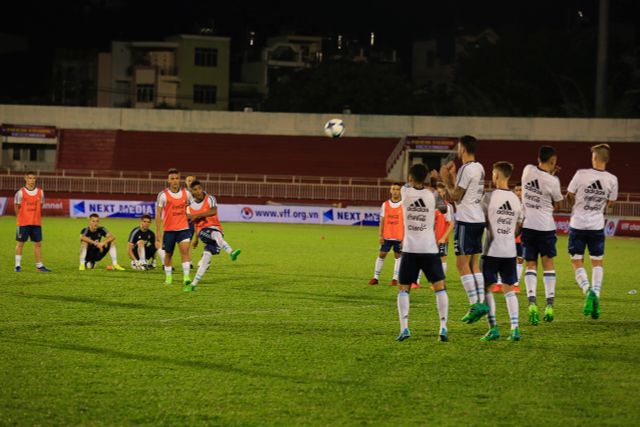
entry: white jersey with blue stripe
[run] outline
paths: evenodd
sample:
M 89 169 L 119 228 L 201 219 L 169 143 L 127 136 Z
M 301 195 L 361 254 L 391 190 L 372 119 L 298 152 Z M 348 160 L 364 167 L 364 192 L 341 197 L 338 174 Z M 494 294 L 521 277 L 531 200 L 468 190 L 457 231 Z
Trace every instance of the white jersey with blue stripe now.
M 455 216 L 456 221 L 460 221 L 470 223 L 485 223 L 484 214 L 482 210 L 481 203 L 484 192 L 484 181 L 485 173 L 484 168 L 481 163 L 474 161 L 465 163 L 458 171 L 457 176 L 456 186 L 465 190 L 464 194 L 458 204 Z

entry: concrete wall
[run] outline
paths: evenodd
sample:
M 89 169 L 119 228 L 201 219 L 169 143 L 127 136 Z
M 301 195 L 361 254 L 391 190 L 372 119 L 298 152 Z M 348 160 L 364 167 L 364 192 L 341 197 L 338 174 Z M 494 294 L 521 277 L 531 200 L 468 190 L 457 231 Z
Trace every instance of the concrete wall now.
M 342 117 L 347 127 L 346 135 L 362 137 L 400 137 L 408 135 L 452 136 L 471 134 L 480 139 L 535 141 L 563 141 L 640 142 L 640 119 L 571 119 L 549 118 L 494 118 L 472 117 L 397 116 L 321 114 L 309 114 L 209 111 L 161 110 L 67 107 L 0 105 L 0 123 L 44 125 L 53 125 L 61 128 L 185 132 L 307 136 L 322 135 L 323 124 L 332 117 Z

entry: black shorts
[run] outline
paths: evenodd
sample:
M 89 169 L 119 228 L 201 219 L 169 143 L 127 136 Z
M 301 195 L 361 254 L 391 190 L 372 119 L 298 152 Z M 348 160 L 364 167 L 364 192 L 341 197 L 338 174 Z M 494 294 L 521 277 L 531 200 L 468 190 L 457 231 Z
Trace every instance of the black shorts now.
M 41 226 L 37 225 L 29 225 L 27 226 L 18 226 L 16 230 L 16 241 L 21 242 L 26 242 L 29 238 L 33 242 L 42 242 L 42 231 Z
M 401 253 L 402 249 L 401 248 L 401 241 L 395 240 L 385 239 L 383 243 L 380 248 L 380 252 L 387 253 L 388 253 L 393 247 L 394 253 Z
M 521 242 L 516 242 L 516 251 L 518 259 L 523 257 L 523 246 Z
M 199 239 L 205 244 L 204 250 L 209 252 L 213 255 L 219 254 L 221 249 L 216 239 L 216 233 L 220 234 L 221 237 L 225 236 L 218 228 L 208 227 L 201 230 L 198 235 Z
M 577 255 L 581 258 L 584 254 L 586 248 L 588 248 L 589 254 L 592 257 L 601 257 L 604 255 L 605 243 L 605 236 L 604 229 L 598 230 L 582 230 L 571 228 L 569 229 L 568 250 L 569 254 L 573 257 Z
M 85 261 L 87 262 L 91 262 L 95 263 L 101 260 L 106 256 L 110 249 L 111 243 L 109 243 L 101 250 L 93 245 L 88 245 L 87 250 Z
M 439 256 L 442 257 L 446 257 L 448 254 L 448 241 L 447 243 L 443 243 L 438 245 L 439 252 Z
M 517 272 L 516 268 L 517 262 L 515 257 L 511 258 L 505 258 L 486 256 L 481 257 L 481 267 L 486 287 L 497 283 L 501 283 L 509 285 L 517 284 Z M 500 276 L 500 280 L 498 280 L 498 273 Z
M 162 246 L 163 250 L 167 253 L 172 254 L 174 250 L 176 244 L 179 244 L 185 241 L 191 241 L 191 233 L 188 228 L 183 230 L 175 231 L 165 231 L 163 235 L 163 242 Z
M 540 257 L 545 256 L 551 258 L 555 257 L 557 255 L 556 248 L 557 236 L 555 231 L 541 231 L 524 228 L 522 230 L 522 242 L 524 249 L 524 258 L 528 261 L 536 261 L 540 255 Z
M 454 228 L 454 239 L 455 255 L 470 255 L 482 253 L 482 238 L 485 227 L 485 223 L 471 223 L 456 221 Z
M 399 270 L 399 282 L 403 285 L 409 285 L 414 283 L 422 270 L 430 283 L 435 283 L 444 280 L 445 276 L 439 254 L 411 253 L 403 252 Z

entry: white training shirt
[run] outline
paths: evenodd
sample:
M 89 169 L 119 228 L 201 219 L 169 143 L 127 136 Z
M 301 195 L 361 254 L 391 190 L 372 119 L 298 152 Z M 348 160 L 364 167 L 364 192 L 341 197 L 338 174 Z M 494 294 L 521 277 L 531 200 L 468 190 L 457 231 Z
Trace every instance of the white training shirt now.
M 472 223 L 484 223 L 484 216 L 481 205 L 482 198 L 484 191 L 484 182 L 485 172 L 481 163 L 474 161 L 463 164 L 458 171 L 457 176 L 456 186 L 464 189 L 465 193 L 457 205 L 457 210 L 454 218 L 458 221 Z
M 617 200 L 618 194 L 618 181 L 616 176 L 608 172 L 592 168 L 588 169 L 581 169 L 576 172 L 568 187 L 568 192 L 575 194 L 575 203 L 572 209 L 570 227 L 582 230 L 600 230 L 604 228 L 605 223 L 604 214 L 608 201 Z
M 524 216 L 524 221 L 523 228 L 541 231 L 556 231 L 556 226 L 553 215 L 554 203 L 563 200 L 559 178 L 541 169 L 535 165 L 529 165 L 525 166 L 522 176 L 522 200 Z
M 22 188 L 15 193 L 14 200 L 14 205 L 18 205 L 22 203 L 23 196 L 22 192 Z M 30 196 L 35 196 L 38 190 L 38 187 L 36 187 L 32 190 L 30 190 L 25 187 L 23 187 Z M 44 205 L 44 191 L 42 191 L 41 196 L 41 204 Z
M 436 200 L 433 190 L 427 188 L 417 189 L 405 185 L 401 190 L 404 220 L 404 229 L 403 252 L 411 253 L 438 254 L 438 246 L 436 240 L 434 228 Z
M 487 232 L 485 236 L 484 254 L 491 257 L 510 258 L 516 257 L 516 250 L 515 233 L 517 224 L 522 222 L 522 205 L 516 194 L 509 190 L 500 189 L 496 189 L 483 197 L 482 206 L 486 216 L 486 226 Z

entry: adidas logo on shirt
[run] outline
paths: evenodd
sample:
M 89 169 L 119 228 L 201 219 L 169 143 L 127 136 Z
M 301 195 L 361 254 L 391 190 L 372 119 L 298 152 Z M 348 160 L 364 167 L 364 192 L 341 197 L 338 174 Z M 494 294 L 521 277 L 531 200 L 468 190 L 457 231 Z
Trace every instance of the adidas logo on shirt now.
M 501 206 L 500 206 L 496 212 L 497 214 L 501 214 L 506 215 L 515 216 L 515 214 L 509 201 L 507 201 Z
M 592 194 L 604 195 L 606 193 L 605 192 L 601 183 L 600 180 L 596 180 L 585 189 L 585 193 Z
M 540 187 L 538 179 L 534 179 L 525 185 L 525 189 L 533 192 L 537 194 L 542 195 L 542 190 L 541 192 Z
M 408 211 L 421 212 L 429 212 L 429 210 L 423 200 L 421 198 L 416 200 L 406 208 Z

